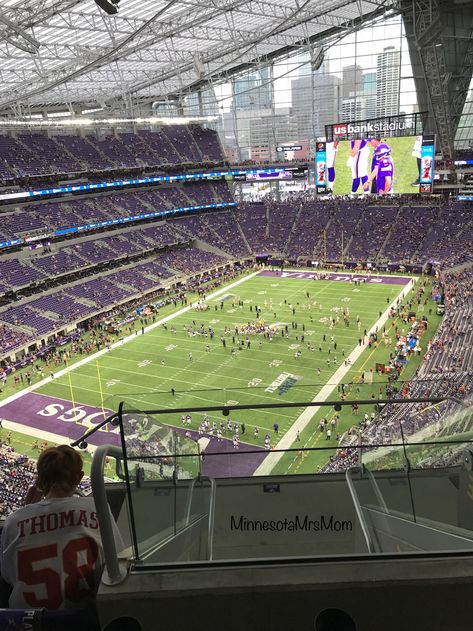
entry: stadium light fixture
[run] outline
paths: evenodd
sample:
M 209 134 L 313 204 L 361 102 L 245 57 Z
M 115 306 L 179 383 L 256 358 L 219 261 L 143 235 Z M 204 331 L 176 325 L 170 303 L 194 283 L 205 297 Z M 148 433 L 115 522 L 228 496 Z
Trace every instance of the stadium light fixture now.
M 117 3 L 118 5 L 119 0 L 111 0 L 110 2 L 107 0 L 95 0 L 96 4 L 106 13 L 109 15 L 114 15 L 118 13 L 118 8 Z

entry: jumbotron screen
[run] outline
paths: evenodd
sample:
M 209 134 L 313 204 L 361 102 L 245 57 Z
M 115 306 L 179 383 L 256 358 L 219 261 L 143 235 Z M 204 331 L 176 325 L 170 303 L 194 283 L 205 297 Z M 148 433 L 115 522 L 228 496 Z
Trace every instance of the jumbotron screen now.
M 326 143 L 326 187 L 336 195 L 359 194 L 366 192 L 382 195 L 413 193 L 418 193 L 421 161 L 422 136 L 385 137 L 369 137 L 352 140 L 336 140 Z

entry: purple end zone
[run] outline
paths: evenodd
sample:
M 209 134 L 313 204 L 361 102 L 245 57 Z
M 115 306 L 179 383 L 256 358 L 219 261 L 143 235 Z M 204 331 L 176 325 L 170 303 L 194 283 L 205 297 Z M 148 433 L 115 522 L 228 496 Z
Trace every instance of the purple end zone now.
M 67 443 L 79 438 L 89 429 L 103 419 L 103 410 L 77 402 L 74 407 L 70 401 L 36 393 L 30 392 L 9 403 L 0 406 L 0 418 L 63 437 Z M 238 451 L 234 449 L 232 441 L 225 439 L 219 441 L 212 437 L 204 452 L 203 465 L 203 473 L 210 477 L 251 476 L 267 455 L 266 451 L 250 444 L 240 443 Z M 90 437 L 88 441 L 91 445 L 97 446 L 105 444 L 119 445 L 121 441 L 117 428 L 109 427 L 109 431 L 100 430 Z M 191 437 L 196 441 L 199 437 L 198 432 L 190 430 Z M 112 410 L 105 409 L 106 416 L 112 415 Z M 174 428 L 183 435 L 186 430 Z M 243 454 L 248 451 L 258 451 L 258 453 Z M 205 451 L 212 453 L 205 458 Z
M 268 454 L 268 451 L 251 444 L 240 442 L 237 450 L 233 446 L 233 441 L 223 438 L 219 442 L 216 437 L 212 437 L 209 442 L 203 453 L 202 473 L 207 476 L 216 478 L 221 477 L 244 477 L 251 476 L 263 461 Z M 201 438 L 197 432 L 193 430 L 188 430 L 194 440 Z M 180 434 L 184 434 L 187 430 L 175 428 Z M 256 453 L 245 453 L 247 452 L 258 452 Z
M 9 403 L 0 406 L 0 417 L 5 420 L 15 422 L 36 429 L 62 436 L 70 442 L 80 438 L 85 432 L 104 418 L 103 410 L 86 405 L 77 403 L 74 408 L 70 401 L 30 392 Z M 120 438 L 117 432 L 117 428 L 108 428 L 112 431 L 98 431 L 90 439 L 89 443 L 96 446 L 106 444 L 120 444 Z M 113 412 L 105 408 L 105 416 L 110 416 Z
M 323 272 L 326 279 L 332 281 L 347 282 L 351 279 L 353 281 L 358 279 L 370 284 L 383 284 L 406 285 L 413 279 L 408 277 L 394 276 L 386 276 L 373 274 L 371 275 L 359 275 L 355 273 L 327 273 Z M 259 272 L 260 276 L 309 280 L 314 278 L 317 272 L 305 271 L 282 271 L 275 269 L 266 269 Z

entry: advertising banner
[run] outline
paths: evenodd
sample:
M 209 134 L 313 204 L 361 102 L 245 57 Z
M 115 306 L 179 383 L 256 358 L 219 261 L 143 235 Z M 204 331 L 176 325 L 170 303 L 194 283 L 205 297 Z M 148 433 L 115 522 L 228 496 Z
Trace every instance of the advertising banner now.
M 316 146 L 315 167 L 315 174 L 316 194 L 327 194 L 326 168 L 327 160 L 326 146 L 326 142 L 317 142 Z
M 419 177 L 420 193 L 431 193 L 433 188 L 434 172 L 435 141 L 434 135 L 425 135 L 422 140 L 421 151 L 421 160 Z
M 352 140 L 360 138 L 377 136 L 388 137 L 416 136 L 422 134 L 423 128 L 423 122 L 428 114 L 424 112 L 418 113 L 408 114 L 355 121 L 347 121 L 335 123 L 325 126 L 326 136 L 326 140 L 329 142 L 337 140 Z

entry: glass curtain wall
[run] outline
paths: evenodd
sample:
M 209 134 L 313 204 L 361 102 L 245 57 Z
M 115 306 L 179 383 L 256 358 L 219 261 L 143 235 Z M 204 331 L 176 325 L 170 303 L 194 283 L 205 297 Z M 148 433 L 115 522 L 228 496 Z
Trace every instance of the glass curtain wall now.
M 473 79 L 472 79 L 464 107 L 462 115 L 459 122 L 455 140 L 455 149 L 472 153 L 473 151 Z
M 302 46 L 299 53 L 268 65 L 260 64 L 248 72 L 229 81 L 212 86 L 198 97 L 192 95 L 188 96 L 189 105 L 199 103 L 203 114 L 218 114 L 216 125 L 229 159 L 259 161 L 275 158 L 277 145 L 294 145 L 302 147 L 289 158 L 305 158 L 312 154 L 314 140 L 325 135 L 325 125 L 343 121 L 414 112 L 418 110 L 416 95 L 407 43 L 401 18 L 394 17 L 381 20 L 356 32 L 352 32 L 325 47 Z

